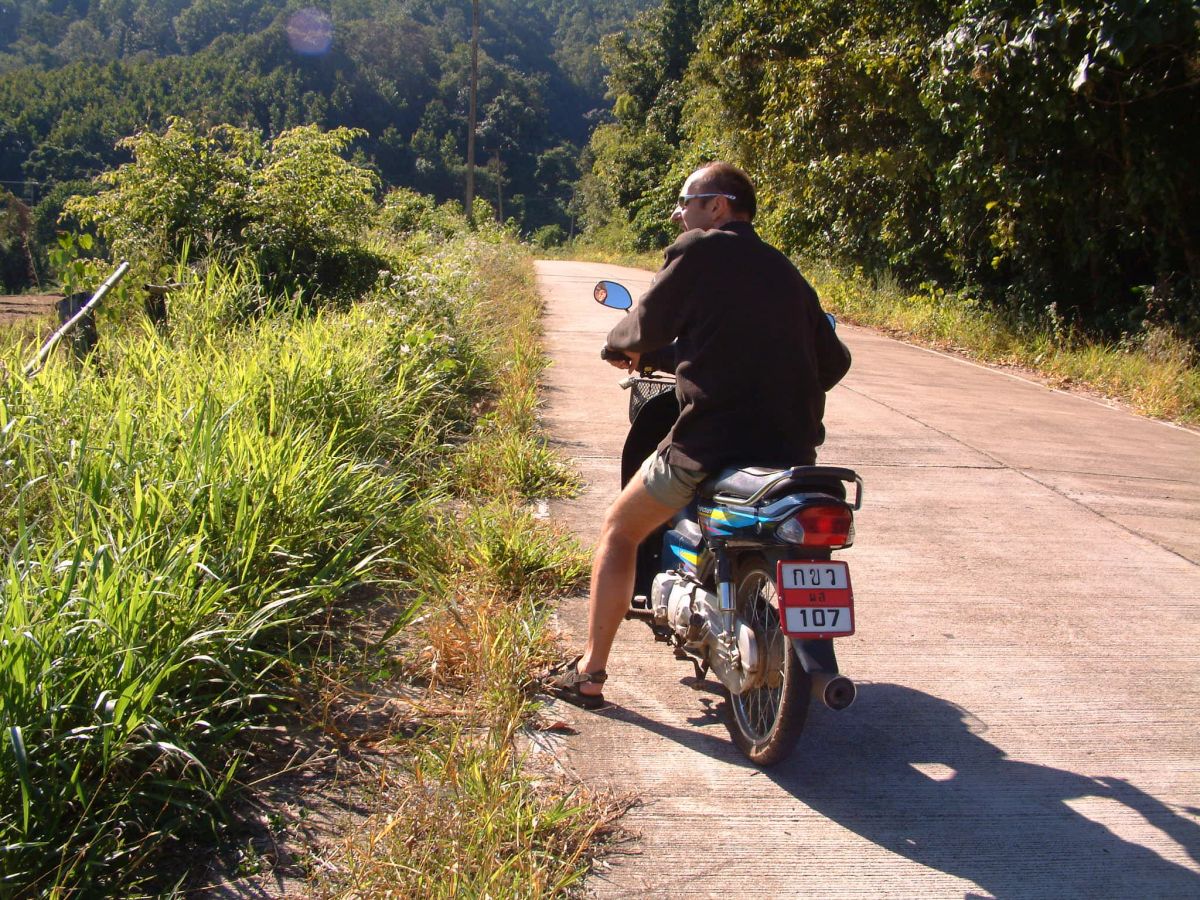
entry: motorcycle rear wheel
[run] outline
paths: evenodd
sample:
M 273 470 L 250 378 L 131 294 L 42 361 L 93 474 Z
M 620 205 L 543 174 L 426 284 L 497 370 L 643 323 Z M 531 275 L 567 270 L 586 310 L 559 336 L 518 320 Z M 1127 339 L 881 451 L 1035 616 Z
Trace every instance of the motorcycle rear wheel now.
M 736 583 L 735 600 L 739 617 L 753 629 L 760 654 L 770 668 L 761 684 L 738 695 L 727 691 L 725 721 L 735 745 L 754 763 L 761 766 L 773 765 L 789 755 L 803 730 L 807 718 L 811 691 L 811 677 L 805 672 L 780 625 L 774 568 L 761 558 L 739 567 Z

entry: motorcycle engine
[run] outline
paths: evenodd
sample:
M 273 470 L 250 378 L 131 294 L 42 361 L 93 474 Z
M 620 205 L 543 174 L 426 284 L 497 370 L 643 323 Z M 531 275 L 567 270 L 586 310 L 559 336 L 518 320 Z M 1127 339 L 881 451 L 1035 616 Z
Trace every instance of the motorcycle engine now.
M 655 623 L 670 627 L 685 648 L 707 660 L 723 683 L 734 693 L 756 686 L 762 678 L 759 642 L 753 630 L 739 618 L 733 624 L 732 631 L 726 633 L 719 598 L 689 577 L 676 572 L 664 572 L 657 575 L 652 583 L 651 602 Z
M 660 624 L 669 625 L 681 638 L 685 636 L 694 611 L 704 613 L 695 607 L 696 593 L 707 594 L 701 586 L 687 577 L 674 572 L 664 572 L 657 575 L 653 581 L 651 595 L 655 621 Z

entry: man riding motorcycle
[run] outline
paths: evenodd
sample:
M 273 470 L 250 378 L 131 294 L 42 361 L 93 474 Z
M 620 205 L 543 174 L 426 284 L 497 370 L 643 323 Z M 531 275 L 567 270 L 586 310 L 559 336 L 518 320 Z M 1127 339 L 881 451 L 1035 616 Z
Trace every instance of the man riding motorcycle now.
M 690 501 L 706 476 L 732 464 L 782 467 L 812 464 L 823 438 L 824 395 L 849 371 L 850 357 L 821 308 L 816 293 L 785 255 L 760 239 L 751 225 L 757 208 L 753 185 L 742 169 L 715 161 L 690 174 L 671 217 L 685 231 L 666 251 L 666 262 L 641 300 L 609 334 L 606 347 L 627 357 L 610 361 L 618 367 L 635 371 L 647 365 L 675 374 L 681 413 L 671 431 L 606 513 L 592 566 L 588 641 L 583 655 L 552 670 L 543 683 L 552 694 L 587 709 L 602 706 L 607 657 L 632 595 L 638 545 Z

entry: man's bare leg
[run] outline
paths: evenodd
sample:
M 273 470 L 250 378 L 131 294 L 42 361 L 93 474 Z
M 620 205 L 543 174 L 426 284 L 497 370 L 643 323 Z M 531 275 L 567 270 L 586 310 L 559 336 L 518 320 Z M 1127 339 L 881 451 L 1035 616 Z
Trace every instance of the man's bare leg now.
M 592 567 L 589 612 L 589 632 L 586 648 L 577 668 L 581 672 L 596 672 L 604 669 L 617 631 L 629 606 L 635 578 L 637 546 L 660 525 L 669 520 L 676 510 L 661 503 L 647 492 L 639 472 L 628 483 L 615 502 L 606 513 Z M 584 683 L 579 688 L 581 693 L 599 694 L 602 686 Z

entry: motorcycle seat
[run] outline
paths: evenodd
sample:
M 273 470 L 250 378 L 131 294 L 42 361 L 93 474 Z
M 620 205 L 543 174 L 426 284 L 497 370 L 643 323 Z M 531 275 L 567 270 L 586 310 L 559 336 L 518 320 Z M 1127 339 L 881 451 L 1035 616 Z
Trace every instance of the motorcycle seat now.
M 857 473 L 845 468 L 822 466 L 801 466 L 788 469 L 761 467 L 729 468 L 719 472 L 699 486 L 698 495 L 701 499 L 735 503 L 754 498 L 756 503 L 764 503 L 792 493 L 824 493 L 841 500 L 846 498 L 845 482 L 855 482 Z

